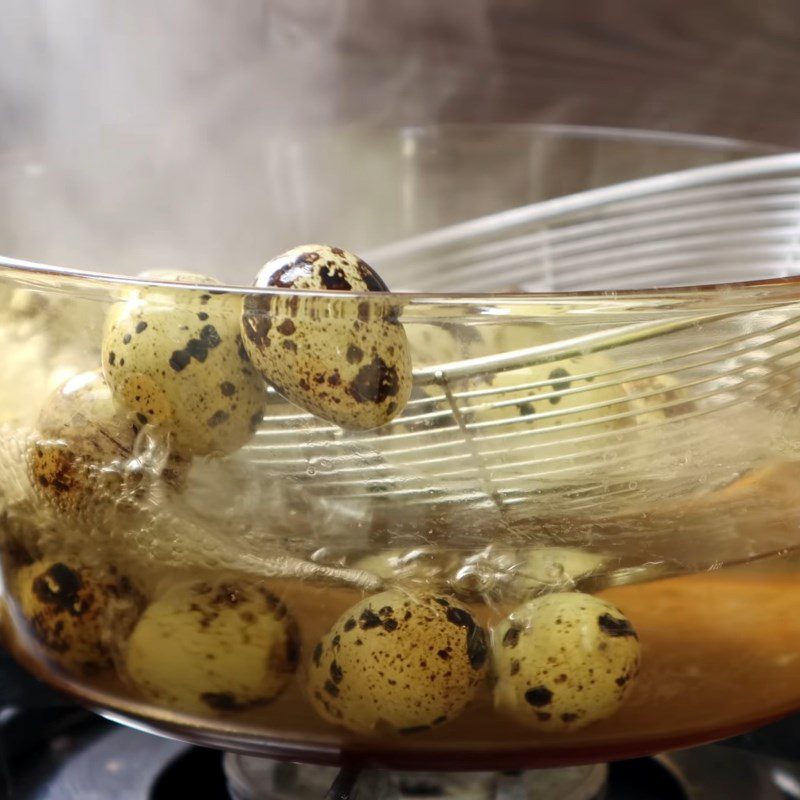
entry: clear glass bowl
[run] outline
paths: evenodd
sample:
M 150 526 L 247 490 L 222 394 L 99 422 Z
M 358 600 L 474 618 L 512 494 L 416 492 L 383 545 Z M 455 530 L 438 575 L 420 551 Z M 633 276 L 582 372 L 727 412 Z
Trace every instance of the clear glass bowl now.
M 329 763 L 358 761 L 400 767 L 490 769 L 575 763 L 649 752 L 731 735 L 800 708 L 800 642 L 798 561 L 798 284 L 793 277 L 799 160 L 790 155 L 728 165 L 749 150 L 733 143 L 707 149 L 678 143 L 683 166 L 715 165 L 688 174 L 647 180 L 489 218 L 372 251 L 372 264 L 393 284 L 446 277 L 461 294 L 302 293 L 125 278 L 2 260 L 3 378 L 0 384 L 0 485 L 6 640 L 31 671 L 113 718 L 163 733 L 243 752 Z M 290 404 L 249 374 L 230 382 L 222 352 L 238 353 L 242 302 L 254 327 L 284 320 L 277 310 L 294 306 L 293 327 L 319 334 L 320 320 L 359 320 L 365 337 L 387 314 L 407 335 L 414 374 L 412 397 L 393 421 L 370 431 L 346 430 Z M 163 375 L 183 382 L 185 405 L 139 403 L 146 383 L 105 386 L 96 371 L 110 375 L 154 327 L 168 332 Z M 412 225 L 385 225 L 385 239 L 521 203 L 525 192 L 455 213 L 427 211 Z M 485 131 L 413 133 L 434 138 L 442 175 Z M 626 177 L 653 174 L 674 162 L 672 145 L 642 138 L 647 155 Z M 577 592 L 590 617 L 547 617 L 542 607 Z M 603 137 L 548 132 L 562 147 L 601 152 Z M 136 314 L 112 349 L 103 325 L 135 301 Z M 419 196 L 402 181 L 404 204 L 429 210 L 432 200 L 420 169 Z M 739 283 L 652 289 L 638 286 L 717 282 L 727 263 Z M 525 292 L 555 279 L 591 287 L 577 291 Z M 517 137 L 523 151 L 542 130 L 495 134 Z M 348 360 L 344 342 L 322 381 Z M 208 414 L 207 388 L 227 411 Z M 406 607 L 370 606 L 378 594 Z M 511 689 L 527 679 L 518 709 Z M 579 633 L 552 638 L 561 623 Z M 589 594 L 620 610 L 602 611 Z M 412 633 L 414 613 L 428 620 Z M 260 386 L 254 401 L 243 385 Z M 236 369 L 252 372 L 243 355 Z

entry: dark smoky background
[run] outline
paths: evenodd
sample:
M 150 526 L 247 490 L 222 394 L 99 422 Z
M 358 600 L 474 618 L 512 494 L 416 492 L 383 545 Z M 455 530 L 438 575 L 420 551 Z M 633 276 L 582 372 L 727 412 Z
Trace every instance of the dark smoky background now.
M 677 3 L 664 0 L 575 3 L 535 0 L 403 0 L 402 4 L 367 0 L 144 0 L 134 3 L 117 0 L 4 0 L 0 12 L 0 253 L 103 271 L 131 272 L 166 267 L 207 271 L 245 284 L 268 256 L 302 241 L 323 239 L 360 249 L 446 221 L 537 199 L 541 186 L 507 190 L 520 173 L 520 163 L 503 160 L 502 153 L 518 143 L 519 134 L 494 139 L 477 127 L 458 148 L 431 135 L 426 126 L 439 123 L 528 123 L 598 125 L 713 135 L 794 148 L 800 136 L 797 111 L 798 7 L 788 0 Z M 529 163 L 574 165 L 570 152 L 537 142 L 524 155 Z M 466 199 L 434 214 L 430 200 L 465 163 L 470 176 L 447 195 Z M 545 194 L 567 191 L 571 182 L 557 179 Z

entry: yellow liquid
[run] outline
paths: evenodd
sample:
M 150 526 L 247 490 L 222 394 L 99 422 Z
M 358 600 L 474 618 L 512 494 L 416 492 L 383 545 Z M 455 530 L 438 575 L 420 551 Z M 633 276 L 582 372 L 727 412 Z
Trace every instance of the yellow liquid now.
M 247 711 L 192 718 L 147 705 L 114 676 L 106 675 L 78 684 L 49 669 L 18 640 L 16 653 L 38 673 L 93 705 L 117 709 L 122 715 L 187 738 L 249 752 L 334 763 L 344 761 L 399 766 L 484 769 L 564 764 L 618 758 L 723 738 L 800 708 L 800 572 L 772 571 L 760 567 L 698 574 L 605 590 L 601 595 L 618 606 L 635 625 L 642 644 L 642 671 L 625 704 L 613 717 L 572 733 L 543 734 L 524 727 L 494 710 L 489 683 L 461 716 L 442 728 L 410 736 L 377 734 L 373 737 L 357 737 L 320 719 L 306 700 L 302 665 L 288 689 L 269 706 Z M 283 597 L 302 630 L 303 661 L 309 658 L 316 641 L 347 608 L 361 598 L 360 591 L 276 580 L 270 585 Z M 503 611 L 476 604 L 472 609 L 480 623 L 491 626 Z

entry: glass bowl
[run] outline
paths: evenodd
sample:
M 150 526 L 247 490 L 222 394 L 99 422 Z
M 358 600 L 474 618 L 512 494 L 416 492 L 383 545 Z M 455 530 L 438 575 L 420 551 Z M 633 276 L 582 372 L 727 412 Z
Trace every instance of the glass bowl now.
M 647 753 L 732 735 L 800 708 L 800 650 L 797 480 L 800 305 L 795 270 L 800 159 L 791 155 L 736 161 L 743 148 L 709 152 L 706 166 L 516 209 L 490 202 L 479 211 L 501 213 L 426 234 L 423 222 L 390 232 L 416 236 L 387 247 L 363 240 L 371 264 L 394 285 L 431 285 L 433 293 L 342 292 L 249 288 L 85 272 L 2 259 L 3 340 L 0 459 L 6 644 L 34 673 L 114 719 L 203 744 L 293 760 L 444 769 L 498 769 L 578 763 Z M 248 357 L 271 336 L 284 345 L 286 366 L 331 346 L 336 356 L 318 369 L 332 408 L 353 356 L 344 328 L 358 330 L 364 348 L 395 346 L 410 353 L 414 381 L 408 399 L 398 394 L 392 421 L 358 431 L 292 404 L 259 377 Z M 150 372 L 122 369 L 153 347 Z M 438 141 L 443 166 L 456 152 Z M 404 198 L 423 207 L 430 194 Z

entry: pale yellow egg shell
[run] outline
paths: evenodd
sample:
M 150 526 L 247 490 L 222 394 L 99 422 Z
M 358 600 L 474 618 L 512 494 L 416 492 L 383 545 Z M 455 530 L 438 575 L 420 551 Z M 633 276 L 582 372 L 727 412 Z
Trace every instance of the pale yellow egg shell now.
M 182 582 L 171 586 L 145 610 L 128 642 L 126 668 L 131 681 L 148 700 L 187 712 L 203 714 L 232 712 L 267 703 L 283 691 L 293 675 L 299 655 L 299 638 L 296 625 L 283 603 L 262 584 L 235 576 L 227 580 Z
M 697 405 L 688 395 L 680 379 L 670 373 L 625 382 L 622 388 L 631 396 L 630 405 L 636 412 L 636 422 L 640 425 L 660 425 L 672 419 L 679 418 L 694 411 Z
M 292 290 L 315 289 L 330 296 L 274 295 L 255 295 L 245 298 L 242 319 L 242 337 L 249 356 L 266 380 L 286 398 L 315 415 L 346 428 L 365 430 L 383 426 L 404 409 L 412 389 L 411 361 L 408 341 L 395 304 L 388 298 L 336 298 L 336 291 L 385 291 L 386 287 L 368 266 L 355 256 L 343 250 L 322 245 L 310 245 L 294 249 L 267 264 L 259 275 L 256 285 Z
M 487 644 L 484 633 L 467 610 L 452 600 L 431 595 L 412 596 L 394 589 L 366 598 L 343 615 L 312 652 L 308 686 L 311 702 L 321 716 L 352 731 L 365 734 L 379 732 L 416 733 L 441 725 L 459 715 L 471 700 L 486 676 Z
M 109 641 L 137 612 L 141 600 L 126 579 L 115 572 L 85 567 L 70 559 L 49 558 L 21 568 L 13 580 L 18 607 L 29 624 L 34 638 L 40 643 L 48 657 L 69 672 L 89 676 L 108 670 L 112 665 Z
M 180 290 L 143 287 L 129 290 L 125 299 L 114 304 L 107 315 L 102 352 L 104 373 L 117 401 L 132 412 L 139 422 L 155 424 L 170 432 L 175 451 L 186 456 L 227 453 L 236 450 L 248 441 L 261 421 L 266 397 L 263 383 L 248 359 L 239 334 L 239 297 L 209 290 Z M 210 282 L 206 277 L 182 275 L 170 276 L 203 283 Z
M 531 727 L 547 732 L 566 732 L 577 730 L 614 714 L 624 702 L 639 671 L 641 654 L 639 640 L 631 624 L 614 605 L 590 595 L 574 592 L 547 594 L 520 606 L 493 630 L 493 663 L 496 680 L 494 696 L 496 708 Z
M 37 436 L 27 450 L 28 471 L 34 490 L 60 512 L 67 514 L 80 514 L 92 508 L 115 503 L 126 490 L 134 493 L 140 488 L 143 476 L 136 471 L 134 462 L 134 443 L 142 425 L 132 420 L 125 411 L 116 406 L 101 373 L 97 371 L 77 375 L 69 379 L 46 400 L 39 419 Z M 179 458 L 166 459 L 161 477 L 168 485 L 178 485 L 188 465 Z

